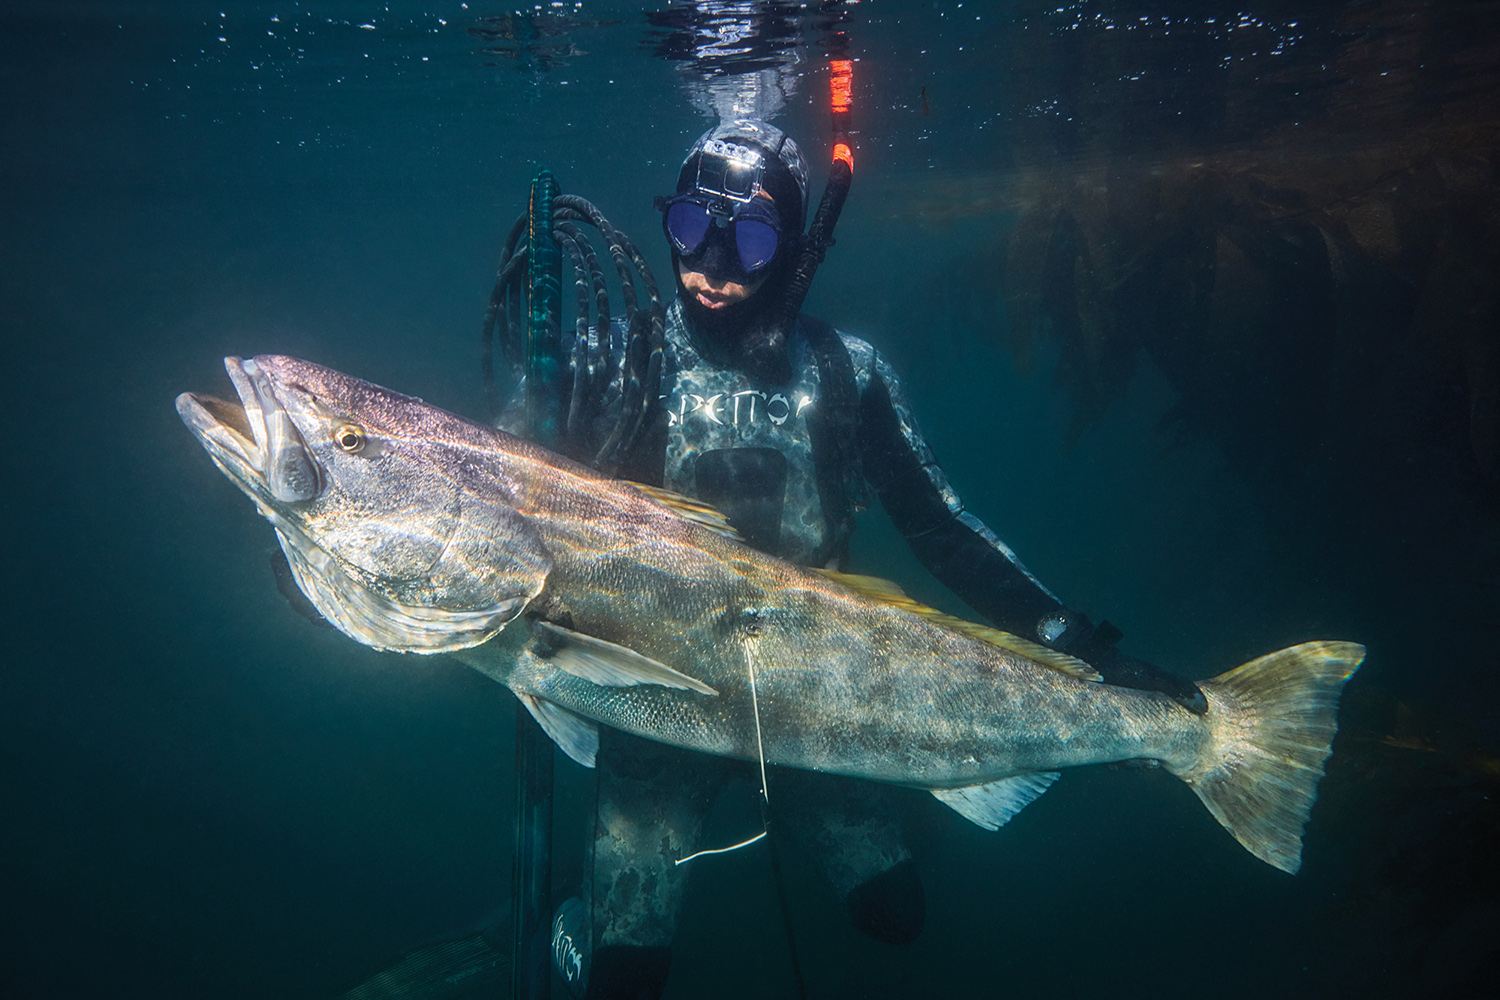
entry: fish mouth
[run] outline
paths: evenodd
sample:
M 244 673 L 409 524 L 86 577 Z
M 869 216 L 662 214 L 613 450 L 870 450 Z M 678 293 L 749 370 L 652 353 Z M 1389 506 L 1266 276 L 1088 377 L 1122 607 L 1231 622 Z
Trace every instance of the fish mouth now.
M 184 392 L 177 397 L 176 408 L 185 425 L 192 431 L 222 471 L 258 500 L 291 503 L 313 499 L 321 492 L 325 482 L 323 472 L 270 381 L 255 360 L 227 357 L 223 363 L 239 397 L 238 403 L 207 394 Z

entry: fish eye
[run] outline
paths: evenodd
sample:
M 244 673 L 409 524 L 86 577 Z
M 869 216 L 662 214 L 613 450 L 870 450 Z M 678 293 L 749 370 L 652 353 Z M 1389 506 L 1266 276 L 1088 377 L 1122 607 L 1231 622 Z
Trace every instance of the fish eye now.
M 367 440 L 365 430 L 356 424 L 345 424 L 340 426 L 334 431 L 333 438 L 338 447 L 345 452 L 351 454 L 358 454 L 365 446 Z

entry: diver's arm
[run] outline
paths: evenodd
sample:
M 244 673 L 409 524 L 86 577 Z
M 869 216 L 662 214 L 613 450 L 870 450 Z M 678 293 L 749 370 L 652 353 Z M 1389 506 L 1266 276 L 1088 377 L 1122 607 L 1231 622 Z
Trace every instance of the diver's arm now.
M 898 530 L 928 570 L 970 606 L 995 625 L 1030 639 L 1039 640 L 1038 625 L 1044 618 L 1068 612 L 1062 602 L 1026 569 L 1012 551 L 984 523 L 966 511 L 923 438 L 892 368 L 877 353 L 872 362 L 869 380 L 861 395 L 860 446 L 863 474 Z
M 1083 614 L 1069 609 L 1030 573 L 1011 550 L 980 520 L 967 512 L 925 442 L 892 368 L 876 353 L 861 398 L 860 421 L 862 471 L 898 530 L 927 569 L 966 603 L 998 627 L 1079 657 L 1098 669 L 1107 682 L 1165 692 L 1195 712 L 1206 710 L 1206 703 L 1195 685 L 1114 648 L 1121 632 L 1107 621 L 1096 625 Z

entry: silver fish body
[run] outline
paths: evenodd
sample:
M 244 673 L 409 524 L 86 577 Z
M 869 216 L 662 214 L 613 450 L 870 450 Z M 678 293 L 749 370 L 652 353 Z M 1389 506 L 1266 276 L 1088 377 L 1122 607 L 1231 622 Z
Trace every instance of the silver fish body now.
M 1282 650 L 1200 683 L 1210 708 L 1197 716 L 1164 695 L 1099 684 L 1085 665 L 1014 637 L 961 625 L 868 583 L 793 566 L 743 545 L 708 511 L 654 490 L 610 479 L 515 437 L 326 368 L 283 356 L 225 360 L 242 404 L 189 394 L 178 397 L 178 411 L 219 465 L 275 526 L 299 585 L 323 615 L 353 638 L 380 649 L 452 653 L 510 688 L 569 755 L 592 764 L 598 723 L 698 751 L 929 789 L 975 823 L 997 828 L 1048 787 L 1063 767 L 1152 758 L 1189 783 L 1218 819 L 1255 855 L 1289 872 L 1300 865 L 1300 840 L 1334 736 L 1339 693 L 1364 656 L 1354 642 L 1314 642 Z

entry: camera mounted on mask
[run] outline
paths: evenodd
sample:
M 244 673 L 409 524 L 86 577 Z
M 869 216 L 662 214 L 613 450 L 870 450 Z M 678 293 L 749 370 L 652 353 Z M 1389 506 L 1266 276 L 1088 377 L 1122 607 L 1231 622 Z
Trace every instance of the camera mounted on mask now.
M 658 196 L 653 204 L 663 215 L 663 230 L 672 246 L 690 269 L 719 278 L 749 283 L 759 280 L 781 257 L 786 244 L 779 209 L 764 185 L 769 155 L 756 147 L 710 138 L 698 151 L 698 161 L 691 188 L 669 197 Z
M 754 147 L 716 139 L 709 139 L 700 152 L 695 188 L 696 193 L 718 198 L 725 202 L 748 203 L 763 191 L 762 183 L 766 168 L 766 154 Z M 715 215 L 726 219 L 733 213 L 729 206 L 721 204 L 713 210 Z

